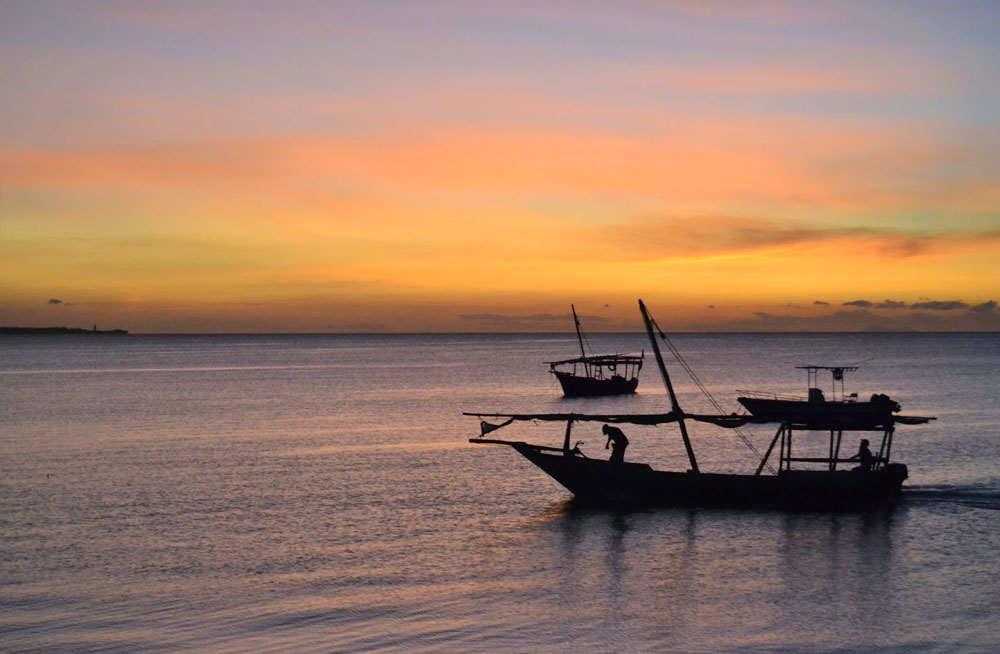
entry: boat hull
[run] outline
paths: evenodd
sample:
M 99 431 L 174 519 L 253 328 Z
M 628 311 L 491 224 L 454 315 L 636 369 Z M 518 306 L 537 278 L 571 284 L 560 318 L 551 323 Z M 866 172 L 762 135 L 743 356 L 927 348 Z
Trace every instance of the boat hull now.
M 894 420 L 892 408 L 886 404 L 862 402 L 817 402 L 746 397 L 739 397 L 738 401 L 758 420 L 802 425 L 814 429 L 828 429 L 847 430 L 872 429 L 891 426 Z
M 565 397 L 588 397 L 630 394 L 635 393 L 638 383 L 638 377 L 627 379 L 616 375 L 606 379 L 598 379 L 574 375 L 565 371 L 552 370 L 553 374 L 557 377 L 562 387 Z
M 908 470 L 904 464 L 890 464 L 878 471 L 782 471 L 777 475 L 751 475 L 656 471 L 644 463 L 618 463 L 548 452 L 528 443 L 508 442 L 517 451 L 574 494 L 578 500 L 589 503 L 643 506 L 685 506 L 750 508 L 817 511 L 853 511 L 873 509 L 890 505 L 898 498 Z

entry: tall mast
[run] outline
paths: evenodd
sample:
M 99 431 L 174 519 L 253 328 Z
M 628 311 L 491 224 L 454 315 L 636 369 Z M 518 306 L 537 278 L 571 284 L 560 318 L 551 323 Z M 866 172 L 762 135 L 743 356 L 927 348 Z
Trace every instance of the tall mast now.
M 651 320 L 644 304 L 640 298 L 639 306 L 653 351 L 671 401 L 672 410 L 676 415 L 681 434 L 690 463 L 692 472 L 698 473 L 699 469 L 696 460 L 688 435 L 682 411 L 680 407 L 667 371 L 657 342 L 655 338 Z
M 575 306 L 571 303 L 571 308 L 573 315 L 574 322 L 582 357 L 586 357 L 586 351 L 585 351 L 581 333 L 580 324 L 577 315 L 575 311 Z

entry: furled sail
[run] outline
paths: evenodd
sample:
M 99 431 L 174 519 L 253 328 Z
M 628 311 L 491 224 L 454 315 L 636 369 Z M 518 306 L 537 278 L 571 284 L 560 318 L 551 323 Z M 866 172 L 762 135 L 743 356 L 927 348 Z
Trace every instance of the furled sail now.
M 484 437 L 488 433 L 498 430 L 510 424 L 514 421 L 513 417 L 500 424 L 492 424 L 482 420 L 480 420 L 480 426 L 481 432 L 480 437 Z

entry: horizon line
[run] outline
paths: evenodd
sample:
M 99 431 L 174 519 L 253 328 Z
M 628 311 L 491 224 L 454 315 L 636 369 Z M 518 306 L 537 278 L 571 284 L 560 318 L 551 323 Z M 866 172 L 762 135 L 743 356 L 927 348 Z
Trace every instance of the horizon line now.
M 575 331 L 416 331 L 406 332 L 384 331 L 333 331 L 277 332 L 273 331 L 251 332 L 134 332 L 126 329 L 114 334 L 112 330 L 100 330 L 96 332 L 84 329 L 76 332 L 0 333 L 0 336 L 116 336 L 120 337 L 135 336 L 463 336 L 486 335 L 537 336 L 574 336 Z M 874 330 L 675 330 L 663 330 L 664 333 L 690 335 L 743 335 L 764 334 L 768 335 L 799 334 L 835 335 L 860 334 L 999 334 L 1000 330 L 903 330 L 878 329 Z M 645 335 L 645 331 L 588 331 L 588 335 Z M 13 329 L 64 329 L 60 327 L 17 327 Z M 0 329 L 12 329 L 9 325 Z

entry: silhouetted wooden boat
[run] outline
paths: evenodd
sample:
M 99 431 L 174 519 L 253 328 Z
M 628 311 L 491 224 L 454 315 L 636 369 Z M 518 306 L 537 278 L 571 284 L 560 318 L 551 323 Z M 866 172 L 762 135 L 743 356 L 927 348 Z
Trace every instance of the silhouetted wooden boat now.
M 824 418 L 821 428 L 814 422 L 800 422 L 782 417 L 778 429 L 753 474 L 727 474 L 700 472 L 685 423 L 693 420 L 735 430 L 748 423 L 774 422 L 773 416 L 722 414 L 687 414 L 681 411 L 653 332 L 654 322 L 640 299 L 639 305 L 650 341 L 671 402 L 671 412 L 659 414 L 529 414 L 466 412 L 480 418 L 481 435 L 470 443 L 508 445 L 572 492 L 578 501 L 647 506 L 695 506 L 808 510 L 863 510 L 891 504 L 898 496 L 909 473 L 905 464 L 890 462 L 895 424 L 923 424 L 935 418 L 893 415 L 879 424 L 851 419 L 844 425 Z M 582 422 L 602 422 L 609 425 L 655 425 L 677 423 L 691 467 L 686 471 L 659 471 L 644 463 L 616 462 L 586 457 L 578 446 L 571 446 L 572 425 Z M 518 441 L 487 439 L 484 435 L 517 421 L 562 421 L 567 423 L 562 447 L 553 447 Z M 857 461 L 856 457 L 841 458 L 840 447 L 844 430 L 881 433 L 878 455 L 872 455 L 869 470 L 837 468 L 838 464 Z M 829 454 L 823 457 L 793 457 L 793 434 L 800 431 L 812 436 L 817 431 L 829 432 Z M 778 470 L 770 474 L 762 474 L 776 445 L 779 445 Z M 487 423 L 483 418 L 507 418 L 499 425 Z M 819 465 L 821 469 L 800 469 L 801 464 Z M 657 328 L 665 343 L 677 354 L 665 335 Z
M 773 422 L 790 422 L 807 425 L 817 429 L 841 428 L 856 429 L 876 428 L 893 423 L 893 414 L 900 410 L 900 405 L 885 394 L 873 394 L 869 401 L 859 401 L 856 393 L 844 395 L 844 373 L 856 371 L 857 366 L 826 366 L 809 365 L 796 367 L 807 371 L 809 395 L 805 398 L 738 390 L 742 395 L 736 398 L 754 417 Z M 833 381 L 831 399 L 827 399 L 817 384 L 820 370 L 830 371 Z
M 581 356 L 560 361 L 548 362 L 551 372 L 559 381 L 566 397 L 584 397 L 618 395 L 634 393 L 638 384 L 638 373 L 642 366 L 644 356 L 615 354 L 609 355 L 586 355 L 580 323 L 575 310 L 575 306 L 571 305 Z

